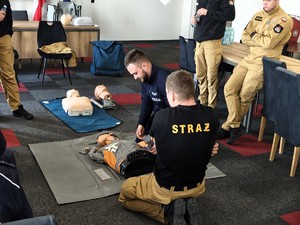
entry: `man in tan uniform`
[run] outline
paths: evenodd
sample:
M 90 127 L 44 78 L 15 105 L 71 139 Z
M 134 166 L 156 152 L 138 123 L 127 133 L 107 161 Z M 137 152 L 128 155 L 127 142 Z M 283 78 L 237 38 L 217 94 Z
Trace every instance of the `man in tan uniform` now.
M 196 73 L 200 93 L 198 98 L 201 104 L 215 108 L 217 105 L 217 96 L 219 85 L 218 74 L 218 70 L 222 55 L 222 42 L 221 40 L 224 35 L 226 25 L 226 21 L 232 21 L 235 17 L 235 9 L 233 0 L 216 0 L 212 1 L 202 0 L 197 0 L 196 13 L 191 19 L 191 23 L 194 27 L 194 40 L 196 41 L 195 56 L 194 58 L 196 66 Z
M 224 88 L 224 93 L 229 115 L 218 132 L 218 139 L 222 139 L 229 138 L 226 143 L 232 144 L 245 132 L 245 128 L 241 125 L 241 121 L 248 111 L 253 100 L 258 91 L 263 87 L 263 74 L 262 57 L 265 56 L 275 59 L 279 59 L 283 48 L 288 41 L 291 35 L 291 29 L 293 25 L 292 19 L 282 9 L 279 4 L 279 0 L 263 0 L 263 10 L 255 14 L 243 32 L 242 37 L 242 43 L 250 47 L 250 54 L 243 59 L 235 68 L 230 78 L 227 82 Z
M 11 109 L 14 116 L 29 120 L 33 119 L 33 115 L 25 110 L 22 104 L 21 104 L 19 92 L 14 69 L 14 57 L 12 43 L 12 36 L 13 32 L 12 27 L 12 11 L 10 6 L 10 2 L 7 0 L 0 0 L 0 79 L 4 92 L 5 97 Z

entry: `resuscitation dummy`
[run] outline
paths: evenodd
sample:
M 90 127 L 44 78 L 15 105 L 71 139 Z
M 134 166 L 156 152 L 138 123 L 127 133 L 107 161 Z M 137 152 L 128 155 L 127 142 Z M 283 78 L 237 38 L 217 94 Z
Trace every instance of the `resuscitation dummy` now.
M 62 106 L 65 112 L 68 113 L 69 116 L 85 116 L 92 115 L 93 113 L 93 107 L 91 103 L 89 98 L 87 97 L 80 96 L 78 91 L 74 89 L 67 91 L 66 98 L 62 99 Z
M 112 96 L 106 86 L 102 85 L 98 85 L 95 89 L 94 94 L 95 98 L 90 100 L 92 101 L 91 102 L 98 106 L 98 107 L 103 108 L 111 108 L 115 106 L 115 105 L 112 101 Z
M 99 163 L 105 163 L 109 165 L 114 171 L 126 178 L 141 175 L 147 173 L 152 172 L 156 156 L 149 152 L 148 144 L 144 141 L 137 143 L 133 141 L 125 140 L 120 140 L 116 134 L 112 133 L 106 133 L 100 135 L 97 139 L 97 145 L 90 147 L 84 149 L 84 154 L 88 154 L 91 159 Z

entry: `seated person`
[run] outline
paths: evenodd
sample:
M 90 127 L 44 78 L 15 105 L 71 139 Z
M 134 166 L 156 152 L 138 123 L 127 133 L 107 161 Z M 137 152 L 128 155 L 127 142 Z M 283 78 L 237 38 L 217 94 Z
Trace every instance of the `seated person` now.
M 7 162 L 2 159 L 7 158 L 6 141 L 1 131 L 0 132 L 0 224 L 2 223 L 29 218 L 33 217 L 32 209 L 31 208 L 21 185 L 20 185 L 18 173 L 16 168 L 14 164 Z
M 133 211 L 140 212 L 164 224 L 200 224 L 199 210 L 199 206 L 196 198 L 200 197 L 205 191 L 205 174 L 209 161 L 211 157 L 216 139 L 219 122 L 216 113 L 213 108 L 196 103 L 194 97 L 194 82 L 191 75 L 186 71 L 180 70 L 172 73 L 167 77 L 166 84 L 166 88 L 167 98 L 171 108 L 162 109 L 155 113 L 150 132 L 154 144 L 150 151 L 157 156 L 154 167 L 154 172 L 139 176 L 131 177 L 122 184 L 119 200 L 124 207 Z
M 65 112 L 70 116 L 88 115 L 92 115 L 93 111 L 93 107 L 91 103 L 89 98 L 87 97 L 80 96 L 80 95 L 78 91 L 74 89 L 67 91 L 67 97 L 63 99 L 62 100 L 62 106 Z

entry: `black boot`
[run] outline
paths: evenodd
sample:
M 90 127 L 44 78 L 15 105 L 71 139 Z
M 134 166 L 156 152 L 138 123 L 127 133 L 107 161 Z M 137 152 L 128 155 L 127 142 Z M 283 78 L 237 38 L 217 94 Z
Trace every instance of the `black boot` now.
M 230 131 L 228 131 L 224 129 L 221 127 L 220 127 L 217 132 L 217 140 L 226 139 L 224 138 L 229 138 L 230 136 Z
M 185 199 L 187 207 L 187 212 L 186 214 L 188 225 L 200 225 L 201 223 L 200 211 L 200 207 L 198 202 L 196 198 L 187 198 Z
M 173 201 L 167 206 L 165 208 L 165 215 L 169 220 L 169 225 L 187 225 L 187 224 L 184 217 L 186 213 L 186 204 L 184 200 L 180 198 Z
M 14 110 L 13 112 L 13 116 L 19 117 L 23 118 L 27 120 L 30 120 L 34 118 L 33 115 L 26 111 L 23 107 L 23 105 L 20 105 L 17 110 Z
M 233 144 L 241 135 L 245 134 L 246 130 L 244 126 L 240 125 L 240 127 L 238 128 L 231 128 L 230 133 L 230 137 L 227 141 L 227 144 Z

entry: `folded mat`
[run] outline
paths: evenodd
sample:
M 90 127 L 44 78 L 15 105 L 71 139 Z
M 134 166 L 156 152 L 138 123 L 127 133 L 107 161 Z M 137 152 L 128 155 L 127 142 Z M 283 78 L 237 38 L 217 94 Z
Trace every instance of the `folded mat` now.
M 89 116 L 70 116 L 63 110 L 62 105 L 62 99 L 56 99 L 52 100 L 46 101 L 41 101 L 41 104 L 44 106 L 52 113 L 61 120 L 68 126 L 78 133 L 84 133 L 94 131 L 98 131 L 115 127 L 121 123 L 121 121 L 110 115 L 104 110 L 99 108 L 94 105 L 93 106 L 93 114 Z
M 109 131 L 103 131 L 96 134 L 76 139 L 64 141 L 43 143 L 31 144 L 29 146 L 39 165 L 53 193 L 58 204 L 63 204 L 105 197 L 115 194 L 120 193 L 120 188 L 125 178 L 119 175 L 108 166 L 104 164 L 97 163 L 91 160 L 88 155 L 84 155 L 79 153 L 85 146 L 94 145 L 98 136 Z M 226 175 L 211 164 L 209 164 L 206 173 L 206 179 L 221 177 Z M 113 132 L 121 139 L 130 140 L 134 140 L 135 138 L 134 134 Z M 100 176 L 102 173 L 102 178 L 99 177 L 95 171 L 100 169 Z

